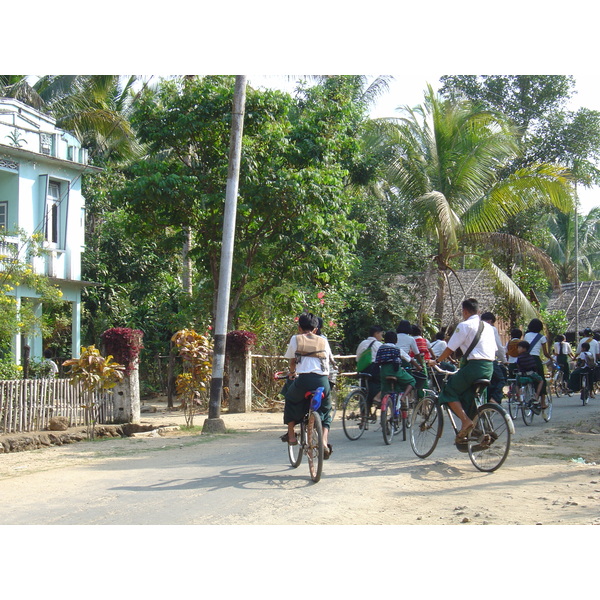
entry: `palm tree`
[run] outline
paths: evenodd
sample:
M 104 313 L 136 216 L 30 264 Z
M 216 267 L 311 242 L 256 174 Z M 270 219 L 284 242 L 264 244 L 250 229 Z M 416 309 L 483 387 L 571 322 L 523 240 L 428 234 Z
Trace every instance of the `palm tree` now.
M 383 133 L 378 142 L 380 151 L 388 156 L 388 181 L 403 199 L 414 203 L 422 220 L 424 234 L 432 237 L 436 248 L 433 258 L 437 280 L 435 318 L 441 319 L 444 302 L 445 278 L 458 257 L 463 256 L 470 250 L 492 249 L 501 251 L 510 248 L 513 252 L 530 255 L 556 285 L 558 280 L 553 264 L 544 252 L 524 240 L 499 231 L 507 217 L 545 203 L 564 211 L 572 209 L 571 190 L 564 168 L 542 164 L 521 169 L 501 179 L 498 172 L 519 154 L 517 133 L 501 114 L 481 109 L 467 102 L 443 99 L 429 86 L 422 107 L 404 109 L 405 116 L 379 123 Z M 510 278 L 490 260 L 485 265 L 503 285 L 511 299 L 518 302 L 528 316 L 535 312 L 527 299 Z
M 586 216 L 578 215 L 578 252 L 576 257 L 575 246 L 575 222 L 574 213 L 551 212 L 548 216 L 548 226 L 550 234 L 550 241 L 546 250 L 548 254 L 556 265 L 561 282 L 566 283 L 573 282 L 575 277 L 575 260 L 579 261 L 579 274 L 590 280 L 600 278 L 600 207 L 595 207 Z

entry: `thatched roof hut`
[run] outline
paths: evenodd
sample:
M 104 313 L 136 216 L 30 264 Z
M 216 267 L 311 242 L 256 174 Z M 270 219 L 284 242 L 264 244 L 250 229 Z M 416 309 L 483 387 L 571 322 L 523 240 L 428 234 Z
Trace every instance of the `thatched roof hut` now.
M 579 282 L 578 289 L 579 313 L 578 318 L 580 331 L 588 327 L 594 330 L 600 329 L 600 281 L 585 281 Z M 570 337 L 575 335 L 576 307 L 576 289 L 574 283 L 561 284 L 561 290 L 553 295 L 550 300 L 548 306 L 548 310 L 562 310 L 566 313 L 569 323 L 567 330 Z

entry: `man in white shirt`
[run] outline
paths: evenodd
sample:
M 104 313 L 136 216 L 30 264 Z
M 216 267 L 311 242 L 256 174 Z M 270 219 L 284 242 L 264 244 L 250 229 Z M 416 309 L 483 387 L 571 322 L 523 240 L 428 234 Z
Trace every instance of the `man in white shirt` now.
M 439 403 L 446 403 L 461 421 L 461 429 L 456 437 L 455 443 L 464 443 L 474 427 L 472 419 L 475 407 L 472 383 L 479 379 L 491 379 L 493 372 L 493 363 L 497 350 L 497 345 L 492 327 L 481 320 L 478 314 L 478 303 L 475 299 L 471 298 L 463 301 L 462 306 L 463 321 L 459 324 L 448 342 L 448 346 L 436 360 L 434 364 L 439 364 L 460 348 L 463 353 L 461 361 L 461 366 L 457 373 L 451 377 L 439 396 Z M 469 353 L 469 349 L 479 332 L 481 325 L 481 332 L 478 340 Z
M 489 311 L 481 315 L 481 320 L 489 324 L 493 329 L 497 347 L 495 359 L 493 366 L 493 373 L 490 385 L 487 391 L 487 398 L 499 404 L 502 402 L 503 394 L 503 388 L 506 383 L 506 368 L 503 364 L 507 362 L 506 352 L 501 340 L 497 329 L 494 324 L 496 320 L 495 315 Z
M 377 351 L 381 346 L 383 342 L 384 328 L 378 325 L 373 325 L 369 331 L 369 337 L 361 342 L 357 348 L 356 353 L 357 361 L 366 350 L 370 350 L 371 354 L 371 365 L 365 370 L 372 375 L 367 384 L 368 391 L 367 398 L 367 404 L 369 411 L 373 400 L 380 390 L 381 386 L 379 371 L 379 366 L 376 362 Z

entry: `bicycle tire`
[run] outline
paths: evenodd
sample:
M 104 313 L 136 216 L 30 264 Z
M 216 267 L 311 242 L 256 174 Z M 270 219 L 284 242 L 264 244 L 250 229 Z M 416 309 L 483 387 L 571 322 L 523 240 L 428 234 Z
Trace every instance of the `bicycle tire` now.
M 474 429 L 467 441 L 468 452 L 472 464 L 479 470 L 483 472 L 491 472 L 497 470 L 505 461 L 509 452 L 511 440 L 511 433 L 507 414 L 499 406 L 490 403 L 480 406 L 474 419 Z
M 519 389 L 515 382 L 510 387 L 507 401 L 509 414 L 513 421 L 517 419 L 519 412 L 521 409 L 521 403 L 519 399 Z
M 394 433 L 394 426 L 393 422 L 395 398 L 395 394 L 386 394 L 382 400 L 382 404 L 380 418 L 381 427 L 384 441 L 386 445 L 391 445 Z
M 366 392 L 361 388 L 355 388 L 349 392 L 344 401 L 342 416 L 342 423 L 344 432 L 347 438 L 352 441 L 358 440 L 364 432 L 366 427 L 368 415 L 367 414 L 367 407 Z
M 416 456 L 423 459 L 428 457 L 434 450 L 443 432 L 443 418 L 442 409 L 439 405 L 434 397 L 426 396 L 417 402 L 412 412 L 411 418 L 410 435 L 410 439 L 411 447 Z
M 524 423 L 528 426 L 532 424 L 534 413 L 531 405 L 533 401 L 533 395 L 534 393 L 532 384 L 527 383 L 523 388 L 523 398 L 521 408 L 521 412 Z
M 297 430 L 296 435 L 298 441 L 298 445 L 292 445 L 288 444 L 288 456 L 290 464 L 293 468 L 297 468 L 300 464 L 302 460 L 302 456 L 303 452 L 302 447 L 304 435 L 303 427 L 301 425 L 300 429 L 301 433 L 299 435 Z
M 551 420 L 553 407 L 553 401 L 551 397 L 547 396 L 546 400 L 547 406 L 544 410 L 543 408 L 541 413 L 543 418 L 545 422 L 549 422 Z
M 582 401 L 582 405 L 584 406 L 588 404 L 588 399 L 589 395 L 588 388 L 588 378 L 586 374 L 582 375 L 582 385 L 581 389 L 580 398 Z
M 316 483 L 320 480 L 322 473 L 324 456 L 323 428 L 319 413 L 315 411 L 310 411 L 308 419 L 306 434 L 307 443 L 305 450 L 307 454 L 310 474 L 312 481 Z
M 338 399 L 336 387 L 335 386 L 331 388 L 330 394 L 331 406 L 330 415 L 331 421 L 332 423 L 337 413 L 337 409 Z

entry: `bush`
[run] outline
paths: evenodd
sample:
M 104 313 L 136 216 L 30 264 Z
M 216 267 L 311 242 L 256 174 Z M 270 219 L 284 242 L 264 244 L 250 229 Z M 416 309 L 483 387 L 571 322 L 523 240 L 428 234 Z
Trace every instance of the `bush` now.
M 15 364 L 11 357 L 6 357 L 4 358 L 0 358 L 0 380 L 13 380 L 22 378 L 22 367 Z
M 142 342 L 143 334 L 141 330 L 126 328 L 112 328 L 105 331 L 101 336 L 105 351 L 105 353 L 114 357 L 115 361 L 125 366 L 125 373 L 128 374 L 136 367 L 140 352 L 144 347 Z

